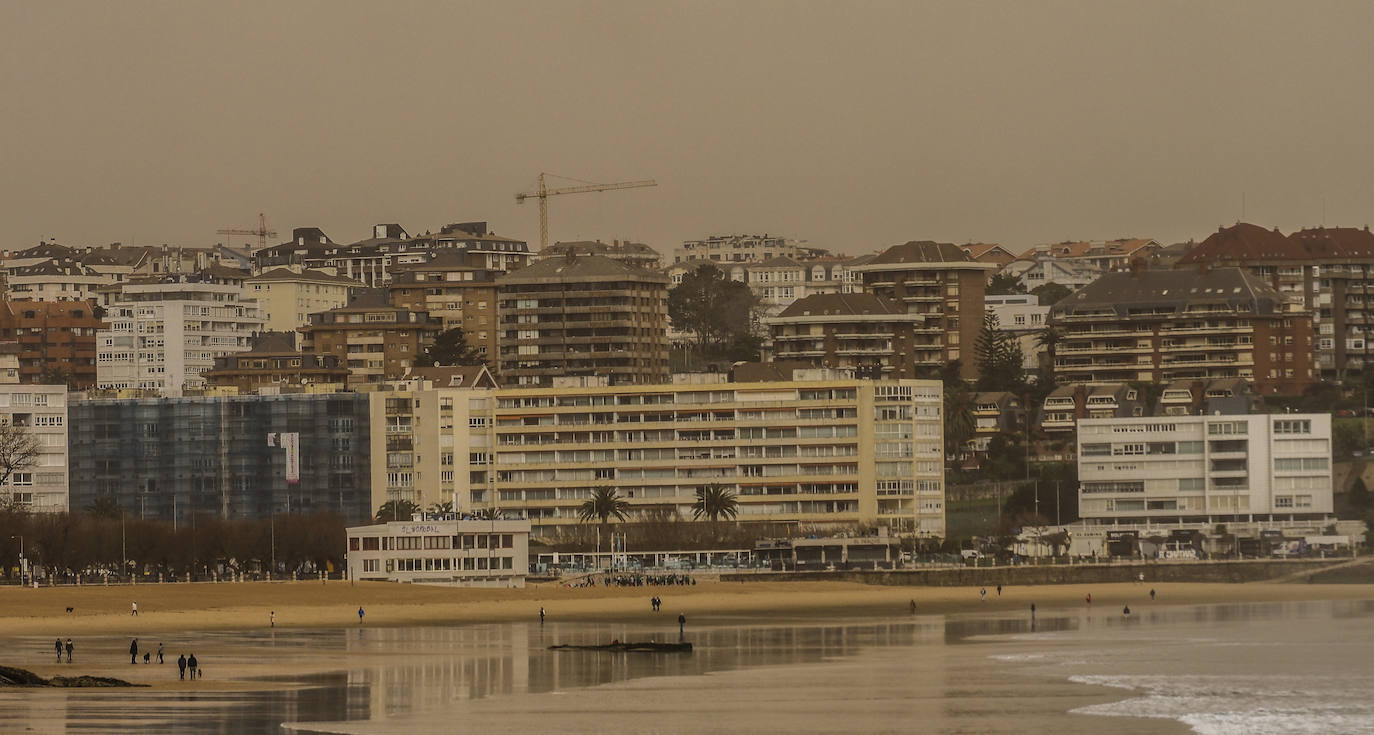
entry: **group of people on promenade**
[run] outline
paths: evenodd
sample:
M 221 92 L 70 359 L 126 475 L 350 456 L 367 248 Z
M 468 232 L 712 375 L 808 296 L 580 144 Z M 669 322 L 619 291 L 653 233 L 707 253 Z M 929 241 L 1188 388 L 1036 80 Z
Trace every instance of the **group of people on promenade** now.
M 604 576 L 603 585 L 607 587 L 678 586 L 692 586 L 696 585 L 696 580 L 689 575 L 622 575 L 618 576 Z M 594 581 L 594 578 L 588 577 Z

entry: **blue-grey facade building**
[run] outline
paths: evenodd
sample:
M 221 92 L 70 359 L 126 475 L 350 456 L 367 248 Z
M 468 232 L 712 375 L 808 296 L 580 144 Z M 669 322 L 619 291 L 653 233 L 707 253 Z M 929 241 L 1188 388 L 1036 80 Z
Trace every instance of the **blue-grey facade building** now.
M 229 519 L 259 519 L 283 513 L 337 512 L 353 523 L 371 518 L 368 397 L 364 394 L 340 393 L 134 399 L 72 400 L 69 411 L 70 508 L 83 510 L 102 496 L 113 496 L 128 517 L 185 521 L 195 513 Z M 285 434 L 298 434 L 298 481 L 287 483 L 288 452 Z

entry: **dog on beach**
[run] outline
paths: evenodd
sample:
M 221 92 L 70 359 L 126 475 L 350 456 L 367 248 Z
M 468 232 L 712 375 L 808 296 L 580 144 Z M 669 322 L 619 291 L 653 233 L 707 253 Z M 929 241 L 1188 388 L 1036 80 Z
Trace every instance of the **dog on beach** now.
M 74 612 L 74 607 L 66 607 L 66 612 L 70 614 Z

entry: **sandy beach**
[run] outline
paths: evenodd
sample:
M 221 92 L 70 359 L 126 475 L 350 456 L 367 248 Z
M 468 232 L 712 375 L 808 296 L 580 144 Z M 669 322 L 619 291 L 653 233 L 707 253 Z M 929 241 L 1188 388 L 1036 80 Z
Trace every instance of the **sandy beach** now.
M 1092 594 L 1092 609 L 1112 614 L 1127 605 L 1139 613 L 1158 605 L 1317 600 L 1374 599 L 1374 589 L 1365 585 L 1133 583 L 1005 587 L 1000 596 L 990 587 L 983 602 L 979 588 L 889 587 L 847 582 L 758 583 L 708 582 L 689 587 L 569 588 L 553 584 L 532 585 L 522 590 L 468 589 L 375 583 L 276 582 L 0 589 L 0 628 L 12 646 L 49 648 L 52 637 L 77 639 L 77 665 L 35 664 L 30 667 L 43 676 L 80 673 L 114 676 L 160 688 L 237 689 L 283 685 L 254 681 L 257 677 L 315 673 L 337 669 L 338 663 L 329 659 L 240 663 L 216 669 L 213 679 L 181 682 L 165 668 L 130 667 L 123 659 L 129 638 L 139 637 L 143 650 L 154 650 L 159 636 L 184 640 L 192 633 L 206 634 L 196 653 L 205 661 L 216 660 L 215 633 L 268 631 L 270 613 L 275 610 L 277 630 L 359 627 L 358 607 L 367 612 L 361 627 L 469 624 L 537 620 L 538 610 L 545 607 L 551 622 L 647 622 L 684 613 L 692 626 L 755 620 L 764 623 L 844 616 L 910 616 L 910 600 L 917 601 L 918 614 L 982 613 L 999 615 L 1028 610 L 1033 602 L 1042 613 L 1087 607 L 1086 595 Z M 648 599 L 656 594 L 664 600 L 664 612 L 653 614 Z M 103 641 L 95 651 L 86 642 L 89 638 Z M 139 616 L 129 614 L 133 601 L 138 602 Z M 1152 603 L 1148 590 L 1158 592 Z
M 655 618 L 648 601 L 655 594 L 664 600 L 664 613 L 683 613 L 695 618 L 758 616 L 762 620 L 811 616 L 909 614 L 910 600 L 917 600 L 919 613 L 999 612 L 1027 608 L 1033 602 L 1042 610 L 1086 606 L 1085 596 L 1091 594 L 1093 608 L 1148 605 L 1150 588 L 1158 591 L 1154 604 L 1192 604 L 1330 599 L 1374 599 L 1374 586 L 1363 585 L 1147 583 L 1088 584 L 1005 587 L 1000 595 L 990 586 L 983 602 L 976 587 L 895 587 L 846 582 L 757 583 L 707 582 L 687 587 L 569 588 L 549 583 L 518 589 L 469 589 L 384 583 L 249 582 L 71 587 L 0 590 L 0 628 L 8 636 L 41 635 L 131 635 L 186 631 L 267 629 L 271 611 L 275 611 L 277 628 L 326 628 L 359 626 L 358 607 L 364 607 L 366 627 L 535 620 L 542 606 L 552 620 L 636 621 Z M 129 614 L 133 601 L 138 602 L 139 616 Z

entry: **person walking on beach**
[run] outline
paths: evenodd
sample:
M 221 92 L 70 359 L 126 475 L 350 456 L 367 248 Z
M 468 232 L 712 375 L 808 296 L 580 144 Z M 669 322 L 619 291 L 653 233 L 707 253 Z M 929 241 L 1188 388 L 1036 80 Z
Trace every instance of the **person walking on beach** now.
M 1091 605 L 1092 601 L 1092 598 L 1091 593 L 1087 593 L 1085 597 L 1085 600 L 1088 605 Z
M 73 644 L 71 638 L 68 638 L 65 645 L 65 650 L 67 661 L 67 663 L 72 663 Z
M 57 662 L 61 663 L 63 651 L 63 646 L 61 638 L 56 639 L 55 647 L 57 658 Z
M 1152 588 L 1149 593 L 1150 597 L 1151 600 L 1154 601 L 1156 597 L 1156 590 Z
M 275 610 L 269 612 L 269 627 L 275 627 Z
M 157 657 L 159 665 L 164 663 L 164 647 L 162 643 L 159 643 L 157 651 Z
M 680 613 L 678 619 L 680 630 L 680 641 L 684 639 L 685 635 L 685 621 L 686 623 L 685 613 Z
M 1123 607 L 1123 615 L 1127 617 L 1129 617 L 1131 613 L 1130 614 L 1130 609 L 1128 605 L 1124 606 Z
M 986 602 L 986 592 L 987 592 L 986 588 L 980 588 L 980 602 Z
M 138 616 L 138 609 L 137 602 L 133 601 L 131 604 L 131 616 Z
M 358 615 L 361 626 L 365 613 L 365 611 L 361 605 L 358 610 Z
M 138 644 L 137 638 L 133 638 L 131 642 L 129 651 L 131 656 L 131 664 L 137 664 Z
M 177 662 L 179 673 L 179 678 L 184 680 L 188 663 L 185 654 L 181 654 Z
M 912 615 L 915 615 L 917 611 L 917 604 L 913 597 L 910 601 L 910 611 Z
M 999 598 L 1002 594 L 1002 592 L 1003 588 L 1001 584 L 996 585 L 996 593 Z
M 541 625 L 545 622 L 546 613 L 545 608 L 541 606 L 539 612 L 539 618 Z
M 198 663 L 197 658 L 193 652 L 187 660 L 187 665 L 190 673 L 190 677 L 192 680 L 196 679 Z

